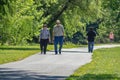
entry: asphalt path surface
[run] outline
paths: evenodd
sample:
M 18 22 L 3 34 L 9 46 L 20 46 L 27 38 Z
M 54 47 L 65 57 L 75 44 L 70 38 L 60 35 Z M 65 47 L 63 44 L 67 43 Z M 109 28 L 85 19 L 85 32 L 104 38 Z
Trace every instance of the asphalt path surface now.
M 23 60 L 9 63 L 0 65 L 0 80 L 63 80 L 70 76 L 70 75 L 74 73 L 75 70 L 83 65 L 87 64 L 88 63 L 92 60 L 92 53 L 88 53 L 88 52 L 87 48 L 74 48 L 70 49 L 64 49 L 63 48 L 62 53 L 60 56 L 59 54 L 57 55 L 54 54 L 54 51 L 50 51 L 45 55 L 38 53 L 27 58 Z M 113 47 L 120 46 L 120 45 L 104 45 L 100 46 L 95 46 L 95 49 L 104 48 L 108 48 Z

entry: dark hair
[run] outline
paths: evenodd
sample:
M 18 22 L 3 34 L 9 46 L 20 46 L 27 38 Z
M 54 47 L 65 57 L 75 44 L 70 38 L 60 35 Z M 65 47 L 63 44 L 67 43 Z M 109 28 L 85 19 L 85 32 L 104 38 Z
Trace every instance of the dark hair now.
M 47 27 L 47 24 L 45 23 L 44 22 L 43 27 Z
M 95 29 L 92 27 L 90 27 L 89 30 L 92 31 Z

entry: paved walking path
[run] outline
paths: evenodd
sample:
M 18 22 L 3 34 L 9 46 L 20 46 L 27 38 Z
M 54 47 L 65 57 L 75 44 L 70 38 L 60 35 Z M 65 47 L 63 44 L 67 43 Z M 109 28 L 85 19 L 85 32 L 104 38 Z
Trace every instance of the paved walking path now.
M 47 54 L 46 55 L 42 55 L 39 53 L 38 53 L 27 58 L 23 60 L 15 62 L 8 63 L 6 64 L 0 65 L 0 80 L 63 80 L 73 73 L 76 69 L 85 64 L 90 62 L 91 61 L 92 53 L 88 53 L 87 50 L 87 48 L 74 48 L 70 49 L 63 49 L 62 55 L 54 55 L 54 52 L 50 51 L 52 52 L 47 52 Z M 101 46 L 96 46 L 95 49 L 102 48 L 108 48 L 118 46 L 120 46 L 120 45 L 105 45 Z

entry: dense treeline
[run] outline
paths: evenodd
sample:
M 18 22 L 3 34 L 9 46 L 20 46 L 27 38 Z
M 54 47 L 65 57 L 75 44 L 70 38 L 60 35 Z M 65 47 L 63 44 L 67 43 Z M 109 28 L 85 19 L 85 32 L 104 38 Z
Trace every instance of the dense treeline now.
M 115 40 L 116 42 L 120 42 L 120 27 L 119 29 L 120 23 L 120 0 L 0 0 L 0 42 L 2 45 L 7 43 L 11 45 L 24 44 L 28 42 L 37 42 L 38 40 L 39 32 L 42 27 L 42 24 L 46 22 L 51 30 L 52 30 L 54 24 L 56 19 L 60 19 L 62 22 L 65 28 L 65 41 L 70 41 L 76 43 L 86 43 L 86 26 L 88 27 L 91 25 L 98 28 L 96 29 L 98 35 L 96 41 L 96 42 L 100 42 L 103 43 L 108 42 L 108 36 L 110 31 L 113 31 L 115 35 Z

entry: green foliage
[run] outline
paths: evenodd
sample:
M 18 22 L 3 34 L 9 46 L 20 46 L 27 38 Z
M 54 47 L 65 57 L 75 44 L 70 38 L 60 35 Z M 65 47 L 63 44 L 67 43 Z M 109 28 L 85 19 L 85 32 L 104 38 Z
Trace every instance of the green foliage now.
M 91 1 L 86 0 L 82 1 L 84 0 L 77 0 L 73 2 L 74 1 L 72 1 L 69 7 L 71 9 L 69 9 L 65 12 L 64 12 L 62 17 L 64 22 L 66 33 L 66 39 L 70 41 L 81 43 L 84 44 L 86 43 L 86 38 L 85 40 L 86 34 L 86 24 L 90 22 L 90 21 L 94 22 L 95 20 L 100 18 L 102 17 L 101 12 L 101 5 L 100 1 L 90 0 Z M 79 38 L 76 42 L 76 40 L 73 36 L 74 36 L 75 32 L 76 33 L 79 32 L 83 34 L 79 36 L 76 37 Z M 77 4 L 80 3 L 79 5 Z
M 120 51 L 119 46 L 118 48 L 104 49 L 100 49 L 95 51 L 93 55 L 92 62 L 89 63 L 83 66 L 77 70 L 76 70 L 74 74 L 72 75 L 67 79 L 65 80 L 119 80 L 120 78 L 120 68 L 119 70 L 120 64 L 120 57 L 119 59 L 120 53 L 119 55 Z
M 6 43 L 11 44 L 22 44 L 26 43 L 26 40 L 32 40 L 32 38 L 35 34 L 35 36 L 39 34 L 39 29 L 41 26 L 41 25 L 45 20 L 46 19 L 42 19 L 39 23 L 38 21 L 39 17 L 43 15 L 44 12 L 42 10 L 38 11 L 36 9 L 37 5 L 35 5 L 33 0 L 19 0 L 15 1 L 6 1 L 1 7 L 3 10 L 3 14 L 1 13 L 2 14 L 1 17 L 2 18 L 0 22 L 0 27 L 1 31 L 0 34 L 2 37 L 2 44 Z
M 106 0 L 102 1 L 102 9 L 104 21 L 101 26 L 105 26 L 103 27 L 107 29 L 103 30 L 107 32 L 105 34 L 110 35 L 109 34 L 109 32 L 112 31 L 113 31 L 113 32 L 115 35 L 115 41 L 118 42 L 119 42 L 120 38 L 119 34 L 120 30 L 119 25 L 120 27 L 119 19 L 120 21 L 120 3 L 119 5 L 120 1 L 120 0 Z M 101 33 L 101 36 L 105 35 L 104 34 L 102 35 Z M 102 29 L 101 27 L 100 29 Z
M 119 6 L 120 0 L 74 0 L 76 1 L 72 0 L 0 0 L 0 36 L 2 36 L 1 40 L 0 38 L 0 43 L 3 44 L 10 44 L 15 45 L 20 44 L 22 45 L 28 42 L 35 41 L 32 39 L 38 39 L 39 33 L 39 29 L 41 29 L 44 22 L 48 23 L 48 27 L 50 28 L 51 32 L 56 19 L 60 19 L 65 28 L 65 36 L 68 41 L 72 41 L 73 39 L 73 35 L 77 32 L 78 32 L 82 33 L 83 37 L 78 41 L 82 41 L 85 42 L 87 41 L 83 38 L 86 37 L 86 24 L 90 24 L 90 22 L 94 22 L 98 20 L 99 19 L 103 19 L 103 21 L 101 25 L 99 25 L 99 31 L 98 29 L 99 34 L 97 37 L 96 41 L 99 40 L 98 42 L 108 42 L 108 38 L 107 36 L 111 30 L 112 31 L 115 33 L 115 41 L 119 42 L 120 40 L 120 35 L 119 37 L 120 31 L 120 27 L 119 29 L 120 23 L 119 24 L 120 14 L 120 4 Z M 103 28 L 104 30 L 105 31 L 101 32 Z

